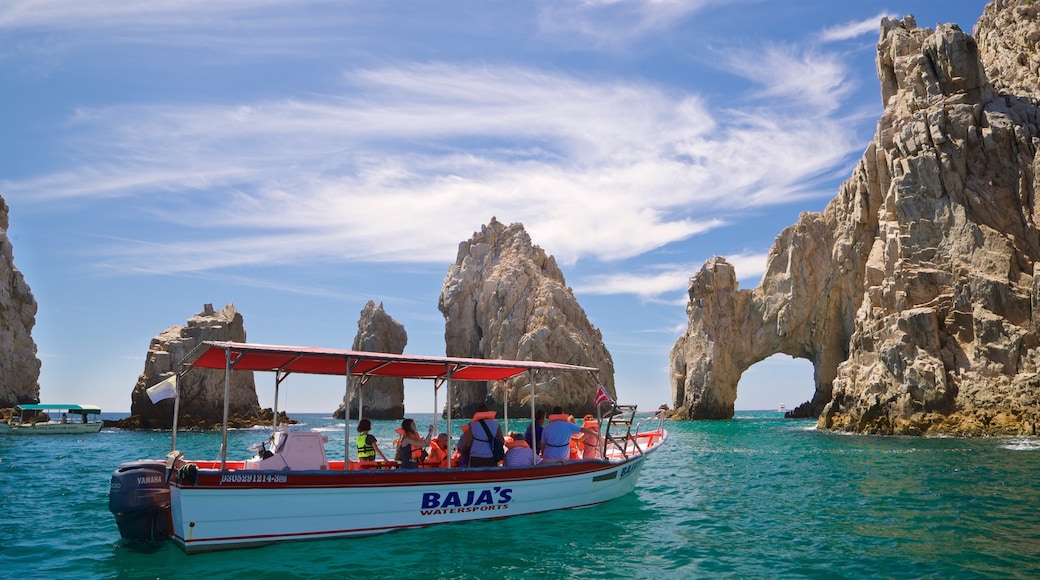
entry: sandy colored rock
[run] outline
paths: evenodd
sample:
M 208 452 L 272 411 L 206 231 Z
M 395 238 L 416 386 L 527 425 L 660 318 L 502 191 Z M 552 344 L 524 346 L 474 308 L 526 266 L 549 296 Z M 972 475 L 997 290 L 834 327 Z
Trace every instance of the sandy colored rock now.
M 13 248 L 7 234 L 9 225 L 9 209 L 4 199 L 0 196 L 0 354 L 0 408 L 12 407 L 20 403 L 38 403 L 40 392 L 39 379 L 41 363 L 37 356 L 37 347 L 31 335 L 37 311 L 37 304 L 31 291 L 22 274 L 14 265 Z M 68 401 L 75 404 L 79 401 Z
M 713 258 L 691 279 L 687 330 L 672 349 L 672 390 L 676 416 L 688 418 L 731 417 L 739 375 L 751 365 L 777 352 L 812 361 L 815 372 L 815 394 L 798 412 L 819 418 L 820 428 L 879 433 L 972 435 L 1034 433 L 1040 417 L 1037 332 L 1040 322 L 1040 244 L 1036 222 L 1037 215 L 1040 120 L 1036 103 L 1038 18 L 1029 2 L 991 2 L 975 30 L 983 45 L 954 25 L 921 30 L 910 16 L 900 21 L 882 19 L 877 64 L 885 107 L 874 137 L 849 179 L 823 213 L 806 213 L 776 238 L 761 285 L 752 290 L 738 290 L 730 264 Z
M 407 344 L 407 334 L 403 325 L 395 320 L 386 313 L 382 302 L 377 306 L 371 299 L 362 310 L 358 323 L 358 329 L 351 350 L 397 354 L 402 354 Z M 372 419 L 400 419 L 404 417 L 404 380 L 400 378 L 375 376 L 370 378 L 363 387 L 363 416 Z M 350 382 L 350 399 L 351 417 L 356 420 L 358 416 L 358 380 L 352 378 Z M 344 418 L 344 405 L 342 402 L 332 416 L 338 419 Z
M 534 245 L 521 223 L 506 226 L 494 218 L 460 246 L 456 262 L 449 269 L 440 295 L 439 308 L 445 318 L 446 355 L 462 357 L 540 361 L 571 364 L 599 368 L 598 381 L 584 373 L 561 374 L 547 382 L 548 377 L 538 377 L 537 407 L 548 411 L 557 404 L 573 415 L 594 412 L 593 399 L 599 382 L 615 397 L 613 363 L 599 330 L 592 325 L 571 291 L 553 257 Z M 482 383 L 461 383 L 454 388 L 457 405 L 453 416 L 469 416 L 481 402 L 489 401 L 501 410 L 503 395 L 501 386 Z M 530 416 L 530 391 L 527 377 L 513 378 L 506 388 L 510 416 Z
M 170 327 L 151 340 L 144 368 L 132 392 L 131 416 L 125 425 L 148 429 L 172 427 L 174 400 L 170 399 L 153 404 L 147 396 L 146 389 L 169 377 L 177 370 L 176 366 L 200 343 L 207 340 L 220 341 L 246 342 L 246 333 L 242 316 L 231 303 L 221 310 L 215 310 L 211 304 L 205 304 L 203 311 L 190 318 L 185 325 Z M 219 428 L 223 418 L 225 375 L 224 370 L 194 369 L 181 377 L 178 387 L 181 396 L 179 427 Z M 252 371 L 232 371 L 229 393 L 229 416 L 238 417 L 236 424 L 256 425 L 262 422 Z

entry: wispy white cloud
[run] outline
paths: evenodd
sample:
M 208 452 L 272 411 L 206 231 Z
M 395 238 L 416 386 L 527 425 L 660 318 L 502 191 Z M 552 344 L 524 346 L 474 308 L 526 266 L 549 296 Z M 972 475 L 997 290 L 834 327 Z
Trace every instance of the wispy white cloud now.
M 719 0 L 579 0 L 575 1 L 541 0 L 538 4 L 540 29 L 546 34 L 562 37 L 579 37 L 586 43 L 590 41 L 598 48 L 623 46 L 648 34 L 675 26 L 681 20 L 708 7 L 719 4 Z M 742 0 L 729 0 L 730 4 Z
M 687 291 L 689 279 L 700 270 L 702 264 L 685 264 L 657 265 L 638 271 L 607 275 L 591 276 L 573 286 L 574 290 L 579 293 L 604 295 L 621 294 L 634 294 L 645 300 L 654 300 L 659 297 Z M 734 266 L 738 280 L 756 282 L 764 274 L 768 253 L 742 253 L 725 256 L 726 260 Z M 685 303 L 687 298 L 683 295 L 677 302 Z
M 824 42 L 833 42 L 847 40 L 870 34 L 877 36 L 880 30 L 880 22 L 883 17 L 893 18 L 897 18 L 896 14 L 882 12 L 872 17 L 861 20 L 848 22 L 832 27 L 826 28 L 820 35 L 820 39 Z
M 755 83 L 754 96 L 765 101 L 776 101 L 780 104 L 787 103 L 796 108 L 817 107 L 817 113 L 834 111 L 839 107 L 843 99 L 854 87 L 850 82 L 847 68 L 837 55 L 817 51 L 803 46 L 769 44 L 752 48 L 730 49 L 719 55 L 726 69 Z
M 243 99 L 233 103 L 146 103 L 80 108 L 67 124 L 63 168 L 22 180 L 0 182 L 0 192 L 24 204 L 101 203 L 115 199 L 138 208 L 154 224 L 178 226 L 170 234 L 158 226 L 152 240 L 110 239 L 92 264 L 122 273 L 209 273 L 239 266 L 293 263 L 299 260 L 444 263 L 453 260 L 459 243 L 494 215 L 504 222 L 522 222 L 535 241 L 565 265 L 584 259 L 611 261 L 629 259 L 710 231 L 731 219 L 735 210 L 787 203 L 819 194 L 818 187 L 859 148 L 852 127 L 836 113 L 849 83 L 838 57 L 797 46 L 766 45 L 758 50 L 729 50 L 719 66 L 750 80 L 754 89 L 719 108 L 693 92 L 662 87 L 643 80 L 610 80 L 525 66 L 495 64 L 395 63 L 346 71 L 337 90 L 262 100 Z M 108 14 L 135 34 L 157 22 L 211 16 L 215 30 L 233 14 L 249 14 L 256 2 L 85 3 L 54 0 L 47 2 L 16 2 L 0 9 L 0 29 L 61 28 Z M 563 9 L 581 15 L 596 33 L 621 34 L 625 18 L 636 17 L 630 30 L 660 29 L 705 7 L 708 2 L 590 1 L 540 4 L 542 18 L 563 18 Z M 582 281 L 583 291 L 602 294 L 631 293 L 648 300 L 682 291 L 699 265 L 686 264 Z M 763 255 L 732 256 L 741 280 L 762 275 Z M 268 0 L 264 6 L 289 9 L 284 1 Z
M 107 251 L 106 265 L 123 271 L 160 272 L 194 271 L 257 263 L 285 263 L 298 259 L 436 262 L 452 261 L 458 243 L 491 217 L 524 224 L 536 242 L 565 264 L 584 258 L 611 260 L 629 258 L 708 231 L 722 223 L 719 211 L 789 202 L 814 193 L 812 181 L 850 152 L 850 132 L 841 121 L 809 106 L 794 116 L 765 104 L 742 111 L 711 111 L 693 94 L 673 94 L 644 83 L 599 81 L 517 67 L 478 68 L 429 63 L 356 71 L 348 75 L 342 95 L 233 105 L 139 105 L 80 110 L 72 122 L 75 167 L 28 180 L 1 183 L 5 195 L 31 203 L 112 197 L 165 199 L 163 204 L 143 204 L 157 219 L 205 233 L 190 243 L 164 238 L 159 256 L 149 244 L 129 244 Z M 643 279 L 638 294 L 651 295 L 671 287 L 690 272 Z
M 164 27 L 180 25 L 204 26 L 206 16 L 225 22 L 228 16 L 257 13 L 279 6 L 299 5 L 307 0 L 222 0 L 218 2 L 207 0 L 94 0 L 87 2 L 76 0 L 9 0 L 0 6 L 0 29 L 51 29 L 122 28 L 150 23 Z

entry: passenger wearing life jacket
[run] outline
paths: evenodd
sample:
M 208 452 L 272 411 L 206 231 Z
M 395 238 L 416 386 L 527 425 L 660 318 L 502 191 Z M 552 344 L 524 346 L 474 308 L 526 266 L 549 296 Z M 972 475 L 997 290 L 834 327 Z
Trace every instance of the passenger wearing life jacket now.
M 531 425 L 529 425 L 525 433 L 524 438 L 530 448 L 535 449 L 535 441 L 537 441 L 539 446 L 542 439 L 542 432 L 544 428 L 544 424 L 546 419 L 546 413 L 544 409 L 538 409 L 536 413 L 535 420 Z
M 595 435 L 584 434 L 579 438 L 582 445 L 582 459 L 602 459 L 601 440 L 598 423 L 590 413 L 583 418 L 582 427 L 595 432 Z
M 447 450 L 448 442 L 448 437 L 447 433 L 440 433 L 436 438 L 430 442 L 430 449 L 427 457 L 422 466 L 428 468 L 448 468 L 448 454 Z
M 500 460 L 495 458 L 493 446 L 497 446 L 501 454 L 503 437 L 499 423 L 494 418 L 497 412 L 488 410 L 486 406 L 482 404 L 474 415 L 469 425 L 469 430 L 464 433 L 460 441 L 461 449 L 469 453 L 469 467 L 492 467 L 497 466 Z
M 573 435 L 571 439 L 569 451 L 569 460 L 576 460 L 581 458 L 581 439 L 584 435 L 580 433 L 579 434 Z M 575 423 L 575 419 L 573 415 L 568 415 L 567 421 L 573 424 Z
M 527 442 L 519 433 L 513 432 L 510 439 L 505 442 L 505 446 L 507 449 L 503 462 L 503 467 L 521 467 L 534 465 L 541 460 L 533 451 Z
M 395 460 L 399 462 L 401 468 L 406 469 L 413 469 L 418 467 L 424 449 L 431 441 L 434 427 L 430 425 L 428 435 L 424 438 L 420 437 L 416 429 L 414 420 L 410 419 L 404 419 L 398 432 L 401 433 L 401 438 L 397 441 Z
M 462 440 L 466 435 L 470 428 L 470 424 L 463 424 L 461 428 L 463 435 L 460 439 L 455 448 L 451 460 L 451 464 L 453 468 L 469 466 L 469 458 L 468 451 L 462 449 Z
M 363 463 L 370 462 L 375 462 L 377 452 L 384 462 L 388 460 L 378 446 L 376 437 L 369 433 L 372 427 L 370 419 L 364 418 L 358 422 L 358 434 L 356 441 L 359 462 Z
M 539 444 L 544 461 L 567 461 L 571 456 L 571 442 L 572 436 L 581 433 L 589 435 L 599 435 L 594 431 L 581 427 L 571 421 L 571 416 L 563 413 L 561 407 L 556 407 L 549 417 L 549 421 L 543 430 L 543 437 Z

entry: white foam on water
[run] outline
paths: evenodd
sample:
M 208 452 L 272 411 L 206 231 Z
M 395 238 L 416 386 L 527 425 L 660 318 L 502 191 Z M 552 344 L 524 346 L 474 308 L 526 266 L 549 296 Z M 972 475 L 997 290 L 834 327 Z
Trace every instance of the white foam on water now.
M 1007 443 L 1000 445 L 1000 448 L 1015 451 L 1040 451 L 1040 438 L 1036 437 L 1020 437 L 1008 439 Z

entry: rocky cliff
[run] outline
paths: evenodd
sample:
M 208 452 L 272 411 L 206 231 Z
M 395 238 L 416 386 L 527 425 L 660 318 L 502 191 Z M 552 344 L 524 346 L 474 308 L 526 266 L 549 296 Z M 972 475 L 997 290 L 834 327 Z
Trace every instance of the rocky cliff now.
M 132 393 L 131 417 L 120 424 L 124 427 L 157 428 L 172 428 L 173 398 L 152 404 L 145 390 L 177 372 L 176 365 L 199 344 L 204 340 L 246 342 L 246 334 L 243 317 L 231 303 L 218 312 L 211 304 L 205 304 L 203 311 L 188 320 L 185 326 L 171 326 L 150 341 L 144 369 Z M 178 387 L 181 396 L 179 427 L 219 428 L 223 418 L 223 397 L 225 385 L 225 372 L 220 370 L 193 369 L 181 378 Z M 259 414 L 260 410 L 252 372 L 233 371 L 231 375 L 229 415 L 237 419 L 231 423 L 248 426 L 260 423 Z M 266 420 L 271 419 L 269 410 L 265 415 Z
M 403 325 L 395 320 L 386 313 L 382 303 L 377 306 L 371 299 L 362 310 L 358 322 L 358 330 L 351 349 L 360 351 L 402 354 L 407 343 L 407 334 Z M 404 417 L 404 382 L 402 378 L 386 377 L 371 377 L 363 387 L 363 416 L 372 419 L 400 419 Z M 358 418 L 358 380 L 352 378 L 350 382 L 350 403 L 351 417 Z M 343 419 L 345 405 L 341 403 L 333 416 L 338 419 Z
M 447 356 L 544 361 L 600 368 L 598 379 L 614 397 L 613 362 L 598 330 L 589 322 L 552 257 L 534 245 L 521 224 L 506 226 L 493 217 L 489 223 L 460 245 L 456 262 L 449 269 L 439 298 L 439 308 L 445 318 L 445 339 Z M 549 410 L 557 404 L 576 416 L 591 411 L 597 383 L 585 374 L 561 374 L 551 379 L 540 376 L 536 402 L 538 408 Z M 496 387 L 481 383 L 463 383 L 453 388 L 457 407 L 452 414 L 468 416 L 490 396 L 501 409 L 504 392 Z M 511 416 L 530 416 L 529 383 L 526 377 L 514 379 L 506 388 Z
M 9 225 L 9 211 L 5 200 L 0 196 L 0 408 L 12 407 L 20 403 L 39 403 L 39 377 L 41 364 L 37 356 L 37 349 L 31 335 L 35 322 L 37 307 L 34 297 L 21 272 L 14 266 L 13 249 L 7 234 Z
M 1040 20 L 1031 1 L 990 2 L 971 37 L 952 24 L 921 30 L 911 18 L 882 21 L 876 61 L 885 108 L 874 137 L 849 179 L 823 213 L 807 213 L 780 234 L 770 252 L 762 283 L 753 290 L 739 290 L 730 264 L 713 258 L 690 281 L 687 329 L 671 353 L 673 403 L 680 418 L 722 418 L 731 416 L 740 374 L 752 364 L 778 352 L 812 361 L 815 370 L 816 394 L 798 411 L 819 418 L 820 428 L 879 433 L 924 434 L 1035 433 L 1040 416 L 1040 336 L 1040 242 L 1037 229 L 1040 116 L 1037 105 Z

